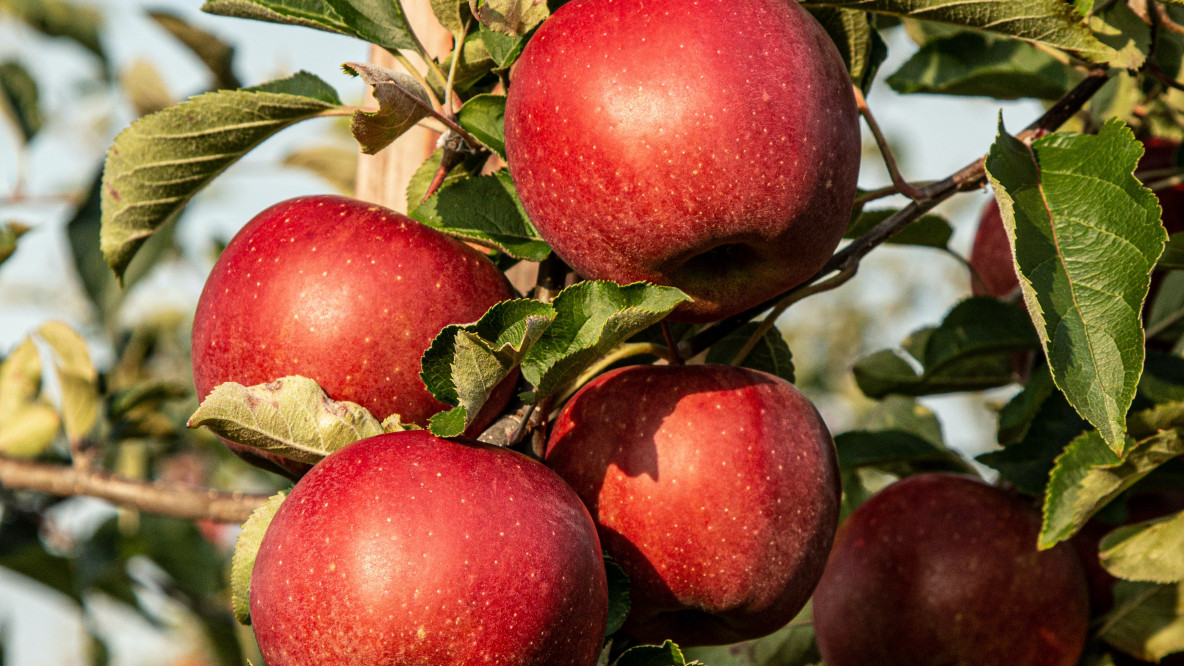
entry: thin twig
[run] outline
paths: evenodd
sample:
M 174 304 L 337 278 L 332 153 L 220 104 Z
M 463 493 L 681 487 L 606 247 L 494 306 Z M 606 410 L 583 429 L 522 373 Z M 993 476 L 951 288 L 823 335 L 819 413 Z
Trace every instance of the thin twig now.
M 455 76 L 461 56 L 461 52 L 463 48 L 469 24 L 469 21 L 465 21 L 463 26 L 461 34 L 455 36 L 452 62 L 450 64 L 448 75 L 444 90 L 444 95 L 445 99 L 444 104 L 445 115 L 451 118 L 456 116 L 453 104 L 453 95 Z
M 1145 331 L 1145 337 L 1149 339 L 1153 338 L 1164 331 L 1168 329 L 1184 318 L 1184 307 L 1167 316 Z
M 852 87 L 859 112 L 864 118 L 876 141 L 892 181 L 898 192 L 914 200 L 922 198 L 922 192 L 907 182 L 900 173 L 899 169 L 892 151 L 872 113 L 859 86 L 853 85 Z
M 959 192 L 978 189 L 986 185 L 985 156 L 979 158 L 943 180 L 922 187 L 923 198 L 912 202 L 837 252 L 819 272 L 798 286 L 765 302 L 706 328 L 678 345 L 681 357 L 690 358 L 703 351 L 763 312 L 773 307 L 790 293 L 806 289 L 826 276 L 858 260 L 934 207 Z M 1056 129 L 1076 113 L 1108 81 L 1108 72 L 1103 69 L 1096 69 L 1017 136 L 1022 140 L 1028 141 L 1035 137 Z
M 216 522 L 243 523 L 256 508 L 268 499 L 267 495 L 244 494 L 128 480 L 100 471 L 78 469 L 70 466 L 30 462 L 0 457 L 0 486 L 10 489 L 32 490 L 63 497 L 85 495 L 107 500 L 118 505 L 147 512 L 190 520 L 208 520 Z

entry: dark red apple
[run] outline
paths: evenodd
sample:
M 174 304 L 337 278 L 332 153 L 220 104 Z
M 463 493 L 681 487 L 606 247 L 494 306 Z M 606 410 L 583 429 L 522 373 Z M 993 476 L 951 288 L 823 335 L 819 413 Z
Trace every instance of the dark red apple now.
M 290 374 L 314 378 L 333 399 L 359 403 L 380 419 L 398 413 L 404 422 L 424 424 L 431 415 L 444 408 L 425 388 L 419 376 L 421 355 L 444 325 L 476 321 L 491 305 L 514 296 L 504 277 L 490 261 L 472 248 L 388 209 L 354 199 L 335 196 L 314 196 L 281 202 L 256 215 L 228 244 L 208 277 L 195 314 L 192 343 L 192 362 L 197 395 L 202 399 L 220 383 L 261 384 Z M 297 476 L 308 466 L 230 443 L 235 452 L 256 464 L 270 462 Z M 478 431 L 506 404 L 513 390 L 514 378 L 503 382 L 470 432 Z
M 921 474 L 892 484 L 855 510 L 839 529 L 827 568 L 813 596 L 814 627 L 821 655 L 828 666 L 928 666 L 1071 666 L 1077 664 L 1087 638 L 1089 603 L 1085 577 L 1075 551 L 1067 543 L 1047 551 L 1036 550 L 1041 514 L 1026 500 L 970 477 L 948 474 Z
M 328 456 L 301 479 L 279 508 L 262 541 L 253 570 L 250 592 L 252 627 L 268 666 L 324 666 L 332 664 L 399 664 L 529 666 L 589 666 L 596 665 L 606 627 L 608 592 L 600 547 L 592 521 L 578 497 L 557 476 L 536 461 L 506 449 L 441 440 L 424 431 L 407 431 L 358 441 Z
M 827 262 L 848 224 L 860 158 L 858 116 L 847 70 L 825 31 L 798 3 L 781 0 L 700 0 L 690 7 L 654 0 L 574 0 L 560 7 L 539 29 L 517 63 L 509 90 L 505 120 L 507 159 L 527 215 L 559 256 L 585 277 L 626 282 L 645 280 L 681 288 L 696 300 L 676 310 L 676 319 L 699 322 L 716 320 L 758 304 L 805 280 Z
M 550 435 L 545 461 L 577 491 L 593 515 L 604 547 L 630 577 L 632 608 L 624 629 L 639 641 L 656 642 L 669 638 L 684 646 L 729 643 L 765 635 L 783 626 L 803 607 L 824 567 L 839 513 L 839 483 L 835 452 L 829 432 L 813 405 L 790 383 L 759 371 L 720 365 L 634 366 L 608 372 L 589 383 L 566 404 Z

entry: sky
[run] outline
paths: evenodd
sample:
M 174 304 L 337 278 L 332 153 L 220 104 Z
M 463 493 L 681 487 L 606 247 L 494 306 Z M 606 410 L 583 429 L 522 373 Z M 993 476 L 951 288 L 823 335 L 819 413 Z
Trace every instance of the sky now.
M 0 267 L 0 357 L 48 318 L 63 319 L 85 331 L 95 323 L 87 302 L 75 280 L 63 234 L 69 208 L 56 202 L 13 205 L 9 195 L 20 179 L 31 199 L 78 191 L 92 176 L 115 133 L 133 118 L 130 108 L 88 87 L 96 72 L 96 62 L 74 47 L 41 37 L 0 17 L 0 61 L 15 58 L 33 71 L 40 85 L 47 126 L 30 152 L 18 151 L 13 133 L 0 126 L 0 221 L 19 221 L 34 227 L 12 259 Z M 367 44 L 317 31 L 201 14 L 189 0 L 96 0 L 109 25 L 104 42 L 117 72 L 143 59 L 153 64 L 177 99 L 198 92 L 206 85 L 205 71 L 195 58 L 143 16 L 145 9 L 169 9 L 236 45 L 236 74 L 249 86 L 305 68 L 336 87 L 347 104 L 361 100 L 362 84 L 340 73 L 341 62 L 366 59 Z M 208 250 L 213 239 L 225 239 L 265 206 L 296 195 L 333 191 L 329 184 L 312 175 L 275 164 L 291 150 L 332 141 L 331 121 L 314 121 L 283 132 L 246 157 L 192 201 L 177 231 L 186 256 L 143 284 L 123 314 L 131 319 L 164 307 L 191 313 L 210 265 Z M 959 263 L 935 251 L 886 249 L 872 253 L 857 278 L 830 297 L 806 299 L 786 313 L 783 328 L 820 333 L 837 308 L 855 306 L 879 315 L 864 345 L 863 353 L 894 345 L 919 326 L 936 324 L 955 301 L 968 295 L 968 278 Z M 898 157 L 907 179 L 922 180 L 943 178 L 985 152 L 994 139 L 999 113 L 1014 132 L 1042 113 L 1038 103 L 924 96 L 900 97 L 880 83 L 869 97 L 870 106 L 899 152 Z M 0 621 L 12 637 L 8 666 L 83 664 L 80 620 L 59 601 L 13 575 L 0 571 Z M 994 427 L 990 407 L 1010 395 L 1005 390 L 984 396 L 926 399 L 925 404 L 940 413 L 950 445 L 973 454 L 989 446 Z M 95 614 L 119 636 L 113 644 L 116 664 L 160 664 L 175 656 L 175 642 L 98 602 L 101 612 Z M 961 194 L 940 209 L 955 226 L 954 249 L 967 253 L 976 216 L 989 194 Z M 881 70 L 881 81 L 915 49 L 900 30 L 889 36 L 890 58 Z M 849 426 L 852 412 L 840 401 L 821 398 L 819 407 L 835 432 Z M 865 153 L 860 186 L 877 188 L 888 182 L 877 153 Z M 99 363 L 110 358 L 110 350 L 96 342 L 90 351 Z M 82 515 L 98 515 L 109 510 L 93 502 Z

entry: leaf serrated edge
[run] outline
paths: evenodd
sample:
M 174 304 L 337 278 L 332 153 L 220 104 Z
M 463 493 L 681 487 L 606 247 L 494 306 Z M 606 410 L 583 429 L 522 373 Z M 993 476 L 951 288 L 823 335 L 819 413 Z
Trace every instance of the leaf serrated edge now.
M 257 555 L 266 531 L 288 493 L 284 491 L 280 491 L 254 510 L 249 518 L 244 522 L 237 538 L 231 564 L 230 582 L 233 608 L 236 620 L 243 625 L 251 625 L 249 601 L 251 576 Z

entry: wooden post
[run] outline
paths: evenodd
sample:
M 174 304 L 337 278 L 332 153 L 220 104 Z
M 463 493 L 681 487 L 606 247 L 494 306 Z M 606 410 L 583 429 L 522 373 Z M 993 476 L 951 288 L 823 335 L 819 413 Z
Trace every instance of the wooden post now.
M 400 212 L 407 213 L 406 190 L 411 178 L 422 163 L 435 149 L 439 134 L 417 125 L 376 155 L 360 155 L 358 162 L 355 197 L 382 205 Z M 404 9 L 413 29 L 431 56 L 440 57 L 448 53 L 453 37 L 436 19 L 427 0 L 403 0 Z M 398 71 L 402 67 L 389 53 L 378 47 L 371 47 L 370 58 L 371 63 Z M 414 62 L 420 62 L 417 54 L 407 52 L 407 56 Z

